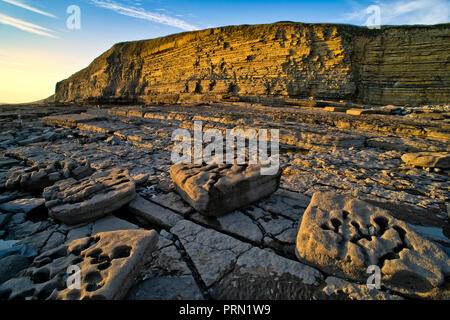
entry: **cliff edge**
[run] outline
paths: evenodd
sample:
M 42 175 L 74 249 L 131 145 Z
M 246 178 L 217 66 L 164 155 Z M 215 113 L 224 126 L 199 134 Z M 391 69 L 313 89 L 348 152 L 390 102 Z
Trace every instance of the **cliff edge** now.
M 371 30 L 367 28 L 347 25 L 311 24 L 281 22 L 276 24 L 231 26 L 177 34 L 155 39 L 122 43 L 118 43 L 93 61 L 89 66 L 56 85 L 55 102 L 68 102 L 112 103 L 117 102 L 140 103 L 163 102 L 170 103 L 194 100 L 218 101 L 235 96 L 245 99 L 261 99 L 273 97 L 311 97 L 324 99 L 345 100 L 368 104 L 441 104 L 450 102 L 450 24 L 427 26 L 397 26 Z

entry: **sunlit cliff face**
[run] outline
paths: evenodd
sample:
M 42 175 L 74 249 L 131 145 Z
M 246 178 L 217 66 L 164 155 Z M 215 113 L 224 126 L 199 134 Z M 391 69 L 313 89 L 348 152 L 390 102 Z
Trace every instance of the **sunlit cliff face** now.
M 450 29 L 450 25 L 413 27 L 387 27 L 373 30 L 347 25 L 284 23 L 216 28 L 174 35 L 151 40 L 120 43 L 115 45 L 96 59 L 93 63 L 56 86 L 56 100 L 63 102 L 97 101 L 108 102 L 162 102 L 171 103 L 189 100 L 193 96 L 204 96 L 206 100 L 216 100 L 224 95 L 237 95 L 242 97 L 293 96 L 355 101 L 368 104 L 381 105 L 385 104 L 444 103 L 450 98 L 445 84 L 449 81 L 449 68 L 446 62 L 450 46 L 447 35 Z M 430 44 L 429 38 L 437 39 Z

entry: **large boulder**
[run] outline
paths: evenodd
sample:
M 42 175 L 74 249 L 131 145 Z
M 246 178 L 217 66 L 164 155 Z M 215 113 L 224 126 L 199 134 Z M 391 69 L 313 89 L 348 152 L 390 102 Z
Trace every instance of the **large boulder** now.
M 43 194 L 50 216 L 66 224 L 71 225 L 88 222 L 104 216 L 116 210 L 125 205 L 134 199 L 136 195 L 134 181 L 129 175 L 127 170 L 116 168 L 96 173 L 91 176 L 78 181 L 72 178 L 60 181 L 54 185 L 45 189 Z
M 339 195 L 333 192 L 316 192 L 303 216 L 297 237 L 296 254 L 300 261 L 307 262 L 316 266 L 326 272 L 357 281 L 366 282 L 370 274 L 366 273 L 369 266 L 375 265 L 381 268 L 381 285 L 411 295 L 421 296 L 432 294 L 438 287 L 444 283 L 446 275 L 450 273 L 450 259 L 439 246 L 416 233 L 409 225 L 391 216 L 388 211 L 351 197 Z
M 421 167 L 433 168 L 450 169 L 450 153 L 444 152 L 420 152 L 416 153 L 408 153 L 404 154 L 401 158 L 406 164 Z
M 81 238 L 46 252 L 37 257 L 29 267 L 19 273 L 18 277 L 10 279 L 0 286 L 1 297 L 7 299 L 59 299 L 68 300 L 91 299 L 124 299 L 143 266 L 145 259 L 150 256 L 157 246 L 158 234 L 152 230 L 122 230 L 100 233 L 90 237 Z M 72 274 L 69 267 L 78 266 L 80 274 L 80 285 L 77 289 L 67 276 Z
M 281 176 L 281 168 L 274 175 L 265 175 L 261 173 L 261 166 L 257 165 L 195 165 L 175 164 L 170 169 L 170 174 L 177 191 L 185 201 L 202 214 L 206 216 L 221 216 L 243 206 L 247 205 L 271 194 L 278 189 Z

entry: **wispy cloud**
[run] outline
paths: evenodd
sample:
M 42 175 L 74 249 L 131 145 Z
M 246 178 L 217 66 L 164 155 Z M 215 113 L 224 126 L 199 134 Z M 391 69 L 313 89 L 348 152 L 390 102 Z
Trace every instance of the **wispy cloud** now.
M 58 18 L 56 16 L 52 14 L 35 8 L 18 1 L 14 0 L 0 0 L 2 1 L 22 8 L 39 14 L 50 17 L 54 18 Z
M 52 30 L 45 28 L 41 26 L 37 25 L 18 19 L 2 14 L 0 14 L 0 23 L 7 25 L 9 25 L 21 30 L 31 33 L 52 38 L 58 38 L 58 37 L 52 34 L 51 35 Z
M 125 5 L 117 2 L 106 0 L 91 0 L 92 3 L 98 7 L 107 9 L 112 10 L 120 14 L 132 17 L 146 20 L 163 24 L 179 28 L 185 30 L 190 31 L 199 29 L 198 27 L 188 23 L 180 19 L 168 16 L 168 15 L 152 12 L 148 11 L 144 9 Z
M 436 24 L 450 22 L 450 2 L 446 0 L 379 0 L 372 3 L 380 7 L 381 13 L 381 25 L 397 25 L 428 24 Z M 366 12 L 366 8 L 363 8 L 359 5 L 354 5 L 354 11 L 344 16 L 342 21 L 357 23 L 364 23 L 369 15 Z

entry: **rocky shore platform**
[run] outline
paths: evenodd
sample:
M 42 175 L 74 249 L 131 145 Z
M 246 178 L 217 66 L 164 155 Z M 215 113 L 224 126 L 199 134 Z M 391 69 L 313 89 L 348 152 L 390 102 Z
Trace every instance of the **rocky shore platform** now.
M 450 106 L 376 107 L 305 101 L 290 99 L 276 106 L 245 102 L 201 103 L 135 106 L 97 105 L 52 105 L 0 106 L 0 299 L 129 299 L 133 300 L 272 299 L 450 299 L 450 122 Z M 181 127 L 192 132 L 194 121 L 202 121 L 204 129 L 279 129 L 280 173 L 273 180 L 261 178 L 248 168 L 227 167 L 185 170 L 171 169 L 172 133 Z M 379 286 L 371 287 L 367 283 L 377 266 L 381 273 Z M 80 287 L 68 286 L 78 270 Z M 190 184 L 193 195 L 182 188 Z M 200 171 L 205 178 L 192 179 Z M 213 199 L 220 195 L 220 205 Z

